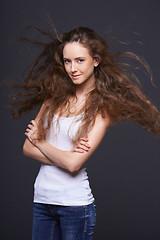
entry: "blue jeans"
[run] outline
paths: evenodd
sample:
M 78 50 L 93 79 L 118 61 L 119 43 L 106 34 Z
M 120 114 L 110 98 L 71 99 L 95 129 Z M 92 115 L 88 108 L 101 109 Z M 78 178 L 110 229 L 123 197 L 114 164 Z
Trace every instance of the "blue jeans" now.
M 33 210 L 33 225 L 32 240 L 91 240 L 93 235 L 96 219 L 96 207 L 94 203 L 88 205 L 80 206 L 65 206 L 45 204 L 38 203 L 34 203 Z

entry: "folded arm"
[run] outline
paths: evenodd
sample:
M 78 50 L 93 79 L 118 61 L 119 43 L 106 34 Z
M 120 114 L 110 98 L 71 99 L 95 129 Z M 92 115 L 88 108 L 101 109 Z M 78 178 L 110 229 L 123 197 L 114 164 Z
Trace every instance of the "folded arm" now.
M 36 147 L 35 146 L 27 137 L 26 139 L 23 146 L 23 151 L 24 155 L 25 155 L 32 158 L 37 160 L 41 162 L 42 163 L 50 165 L 56 165 L 48 158 Z M 44 103 L 41 108 L 36 118 L 35 117 L 35 122 L 38 123 L 38 122 L 41 118 L 42 114 L 46 107 L 46 104 Z
M 26 138 L 26 139 L 23 146 L 23 151 L 24 155 L 25 155 L 29 157 L 33 158 L 39 161 L 44 164 L 51 165 L 56 165 L 48 158 L 36 147 L 27 139 L 29 138 Z
M 85 162 L 93 153 L 96 149 L 102 140 L 110 123 L 109 119 L 107 118 L 102 118 L 102 116 L 101 115 L 97 115 L 94 126 L 93 127 L 87 136 L 89 145 L 90 145 L 90 150 L 83 153 L 73 151 L 65 151 L 58 149 L 50 144 L 44 140 L 40 140 L 36 139 L 33 142 L 32 146 L 27 145 L 27 144 L 28 143 L 24 144 L 25 154 L 29 153 L 31 157 L 37 159 L 37 155 L 36 157 L 35 151 L 40 151 L 36 153 L 40 154 L 41 153 L 43 157 L 42 157 L 44 161 L 44 157 L 51 163 L 59 166 L 66 169 L 71 172 L 73 172 L 78 171 Z M 26 133 L 26 137 L 30 138 L 31 134 L 34 136 L 34 132 L 36 127 L 36 120 L 31 122 L 33 123 L 31 124 L 29 129 Z M 40 158 L 39 154 L 38 158 Z

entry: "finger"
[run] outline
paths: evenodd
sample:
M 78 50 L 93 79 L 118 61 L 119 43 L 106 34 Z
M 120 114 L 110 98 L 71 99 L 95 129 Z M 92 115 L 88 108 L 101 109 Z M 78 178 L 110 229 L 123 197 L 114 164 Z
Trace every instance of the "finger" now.
M 31 141 L 31 138 L 29 134 L 25 132 L 25 136 Z
M 28 126 L 33 127 L 31 126 L 36 126 L 36 124 L 35 120 L 31 120 L 28 125 Z
M 27 128 L 28 127 L 30 129 L 34 128 L 33 127 L 33 125 L 32 124 L 28 124 Z
M 30 130 L 28 127 L 26 130 L 27 134 Z
M 90 148 L 90 145 L 87 143 L 83 141 L 79 141 L 81 142 L 79 143 L 82 147 L 82 145 L 86 147 L 86 148 Z
M 31 143 L 32 143 L 33 138 L 32 137 L 29 133 L 25 133 L 26 136 Z
M 82 140 L 86 142 L 90 141 L 89 140 L 88 138 L 83 138 L 85 137 L 79 139 Z
M 80 141 L 80 143 L 84 145 L 89 148 L 90 146 L 88 142 L 89 141 L 88 138 L 81 138 Z
M 24 135 L 28 137 L 28 133 L 27 132 L 23 133 L 26 134 Z
M 77 148 L 76 148 L 72 150 L 73 152 L 84 153 L 84 150 Z
M 89 148 L 84 146 L 84 145 L 79 144 L 79 146 L 78 144 L 76 148 L 79 149 L 86 151 L 89 151 Z
M 35 120 L 31 120 L 30 124 L 31 123 L 34 127 L 36 124 Z
M 37 127 L 30 124 L 28 126 L 28 130 L 26 131 L 32 131 L 32 133 L 35 132 L 37 132 Z

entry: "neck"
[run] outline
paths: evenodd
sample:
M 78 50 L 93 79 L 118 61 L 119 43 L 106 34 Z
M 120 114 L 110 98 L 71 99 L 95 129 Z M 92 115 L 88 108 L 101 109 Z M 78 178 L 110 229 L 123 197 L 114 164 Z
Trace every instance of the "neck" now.
M 92 84 L 87 84 L 87 82 L 83 84 L 77 86 L 76 93 L 77 98 L 79 96 L 86 95 L 95 88 L 95 80 L 94 78 Z

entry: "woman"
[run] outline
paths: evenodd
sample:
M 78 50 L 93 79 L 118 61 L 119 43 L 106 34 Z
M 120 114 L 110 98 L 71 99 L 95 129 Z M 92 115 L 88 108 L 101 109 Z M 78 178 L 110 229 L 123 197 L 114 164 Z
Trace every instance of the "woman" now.
M 95 223 L 95 206 L 94 199 L 89 184 L 86 172 L 85 163 L 97 148 L 104 136 L 109 126 L 114 123 L 130 120 L 141 125 L 145 130 L 150 131 L 157 135 L 160 133 L 160 113 L 156 108 L 143 93 L 137 82 L 136 76 L 128 69 L 127 64 L 123 64 L 118 60 L 119 55 L 128 56 L 136 59 L 144 65 L 148 70 L 148 66 L 136 55 L 130 52 L 119 54 L 113 54 L 109 50 L 106 42 L 91 29 L 84 27 L 78 27 L 67 33 L 62 34 L 60 37 L 55 37 L 51 34 L 34 27 L 38 31 L 50 37 L 53 41 L 46 43 L 31 41 L 21 36 L 21 40 L 25 40 L 43 46 L 43 50 L 35 61 L 23 86 L 24 90 L 21 95 L 25 98 L 13 105 L 19 109 L 14 114 L 20 114 L 24 111 L 36 105 L 41 103 L 42 106 L 36 118 L 30 122 L 26 130 L 25 134 L 27 138 L 24 144 L 23 149 L 24 154 L 35 159 L 40 161 L 42 164 L 35 183 L 34 202 L 33 232 L 32 237 L 33 240 L 61 239 L 66 240 L 77 239 L 92 239 Z

